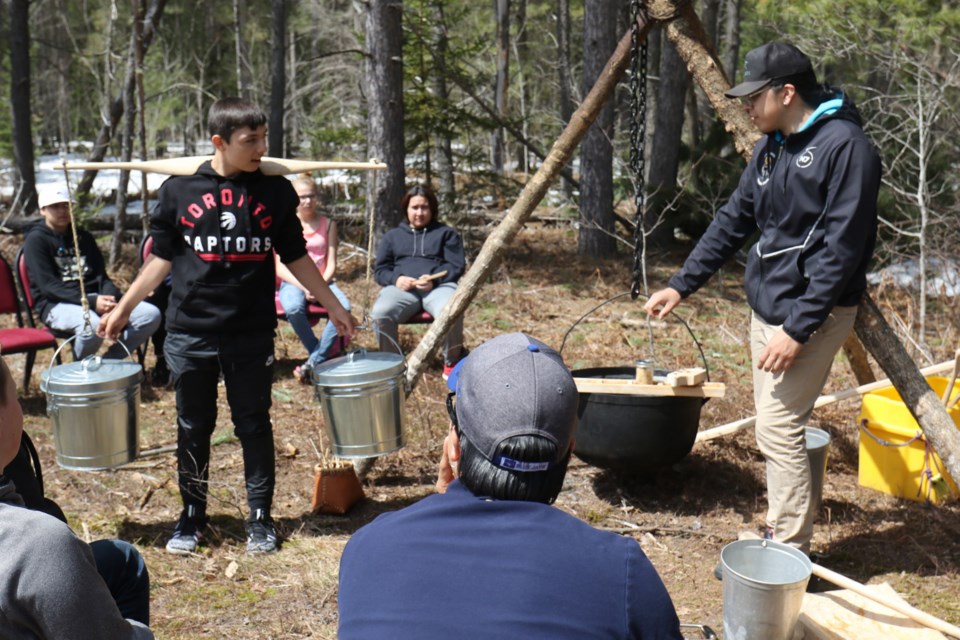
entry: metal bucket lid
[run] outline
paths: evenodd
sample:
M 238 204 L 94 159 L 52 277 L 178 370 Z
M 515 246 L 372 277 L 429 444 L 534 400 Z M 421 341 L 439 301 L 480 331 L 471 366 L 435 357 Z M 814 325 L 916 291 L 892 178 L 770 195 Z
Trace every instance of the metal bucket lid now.
M 140 364 L 126 360 L 103 359 L 99 356 L 90 356 L 80 361 L 57 365 L 43 372 L 41 378 L 41 391 L 53 394 L 91 394 L 125 389 L 131 385 L 140 384 L 143 379 L 142 368 Z
M 404 371 L 405 365 L 403 357 L 399 354 L 386 352 L 368 352 L 362 348 L 344 356 L 327 361 L 313 370 L 313 382 L 319 386 L 351 386 L 376 382 L 395 377 Z

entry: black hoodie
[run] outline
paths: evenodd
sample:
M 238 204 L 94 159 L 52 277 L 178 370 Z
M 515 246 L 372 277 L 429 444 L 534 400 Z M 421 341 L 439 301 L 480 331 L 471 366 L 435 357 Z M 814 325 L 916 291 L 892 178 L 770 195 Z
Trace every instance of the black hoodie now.
M 34 307 L 42 321 L 46 322 L 50 310 L 58 303 L 81 304 L 81 292 L 78 274 L 78 262 L 82 262 L 85 291 L 91 308 L 95 308 L 97 295 L 113 295 L 118 301 L 121 296 L 120 290 L 107 275 L 103 256 L 90 233 L 79 228 L 77 232 L 81 261 L 77 259 L 71 227 L 61 234 L 48 227 L 43 220 L 27 228 L 23 248 L 23 256 L 29 275 L 29 287 L 34 300 Z
M 853 102 L 839 91 L 840 109 L 820 116 L 803 130 L 785 138 L 778 132 L 764 136 L 755 147 L 750 163 L 742 175 L 737 190 L 720 210 L 680 270 L 667 284 L 686 297 L 699 288 L 759 229 L 759 241 L 749 250 L 745 279 L 749 306 L 767 323 L 782 326 L 787 335 L 804 344 L 826 319 L 835 306 L 856 306 L 866 288 L 866 270 L 874 248 L 877 225 L 877 199 L 881 176 L 880 156 L 862 131 L 860 115 Z
M 422 276 L 447 271 L 446 275 L 436 280 L 434 284 L 454 283 L 458 281 L 465 271 L 465 256 L 463 244 L 457 232 L 451 227 L 432 220 L 424 228 L 416 230 L 411 227 L 407 221 L 403 221 L 395 228 L 386 233 L 377 247 L 375 267 L 375 280 L 383 286 L 394 285 L 400 276 L 418 278 Z
M 172 287 L 166 320 L 168 330 L 192 334 L 273 330 L 277 324 L 274 297 L 276 286 L 273 252 L 277 253 L 285 265 L 307 255 L 301 225 L 295 214 L 299 199 L 289 180 L 281 176 L 266 176 L 259 171 L 242 173 L 229 178 L 216 174 L 208 160 L 193 175 L 169 178 L 160 188 L 158 204 L 151 217 L 152 253 L 172 262 Z

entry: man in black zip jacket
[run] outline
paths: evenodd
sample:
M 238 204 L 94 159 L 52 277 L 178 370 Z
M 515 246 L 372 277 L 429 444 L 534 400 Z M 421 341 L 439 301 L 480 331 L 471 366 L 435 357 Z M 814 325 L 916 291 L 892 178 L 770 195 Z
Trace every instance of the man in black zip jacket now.
M 810 474 L 803 429 L 827 378 L 834 356 L 853 327 L 858 303 L 866 288 L 866 271 L 874 249 L 881 164 L 878 153 L 863 132 L 860 115 L 852 101 L 840 90 L 819 85 L 808 57 L 789 43 L 771 42 L 746 54 L 744 81 L 725 94 L 742 100 L 753 122 L 765 135 L 755 146 L 751 160 L 731 198 L 723 205 L 679 272 L 669 280 L 668 287 L 652 294 L 644 309 L 661 319 L 701 286 L 757 231 L 759 240 L 749 250 L 745 279 L 748 301 L 752 309 L 751 332 L 757 443 L 766 460 L 768 504 L 765 535 L 808 552 L 813 532 L 810 492 Z
M 353 335 L 356 322 L 335 297 L 307 253 L 300 223 L 295 213 L 300 200 L 289 180 L 281 176 L 265 176 L 260 170 L 260 160 L 266 151 L 266 116 L 256 105 L 238 98 L 224 98 L 211 105 L 207 124 L 216 153 L 192 175 L 171 178 L 160 187 L 158 204 L 151 217 L 152 257 L 106 322 L 105 335 L 114 336 L 134 302 L 142 299 L 171 273 L 171 292 L 166 315 L 167 338 L 163 350 L 173 377 L 177 400 L 179 485 L 184 508 L 166 550 L 175 554 L 193 554 L 205 527 L 210 440 L 216 425 L 218 384 L 222 373 L 235 432 L 242 446 L 248 504 L 247 553 L 268 553 L 279 547 L 270 512 L 275 485 L 275 456 L 270 414 L 274 356 L 274 331 L 276 327 L 274 250 L 294 275 L 326 309 L 339 334 Z

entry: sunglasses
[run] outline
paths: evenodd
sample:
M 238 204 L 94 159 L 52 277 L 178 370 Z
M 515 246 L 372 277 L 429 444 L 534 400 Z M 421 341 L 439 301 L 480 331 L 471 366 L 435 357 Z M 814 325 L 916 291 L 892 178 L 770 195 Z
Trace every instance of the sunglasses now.
M 455 407 L 454 400 L 456 396 L 456 392 L 451 392 L 447 394 L 446 401 L 446 406 L 448 413 L 450 419 L 454 426 L 458 428 L 458 422 Z

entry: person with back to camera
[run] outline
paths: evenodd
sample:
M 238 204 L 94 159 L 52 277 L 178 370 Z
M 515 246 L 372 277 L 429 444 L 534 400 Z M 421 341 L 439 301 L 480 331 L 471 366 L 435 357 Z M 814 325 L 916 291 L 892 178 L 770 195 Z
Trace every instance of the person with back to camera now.
M 382 515 L 353 534 L 342 553 L 339 578 L 339 638 L 446 639 L 450 638 L 601 639 L 682 640 L 677 615 L 661 579 L 635 540 L 598 530 L 551 505 L 560 493 L 573 447 L 577 423 L 578 393 L 571 374 L 558 353 L 545 344 L 520 332 L 487 340 L 461 361 L 449 377 L 448 409 L 451 421 L 439 468 L 437 493 L 401 510 Z
M 99 574 L 91 547 L 75 536 L 65 523 L 46 513 L 26 508 L 12 481 L 0 474 L 0 576 L 0 638 L 7 640 L 125 640 L 148 640 L 154 637 L 144 620 L 125 619 L 111 591 Z M 24 417 L 16 395 L 16 385 L 4 360 L 0 357 L 0 469 L 5 469 L 18 457 Z M 143 569 L 139 577 L 146 581 L 146 593 L 141 589 L 139 595 L 149 596 L 149 583 L 140 556 L 127 544 L 127 550 Z M 115 553 L 123 553 L 120 545 L 110 545 Z M 145 615 L 149 616 L 147 599 Z
M 459 234 L 451 227 L 439 222 L 438 203 L 436 195 L 426 186 L 418 185 L 408 190 L 401 200 L 400 207 L 406 217 L 398 226 L 385 234 L 377 247 L 374 271 L 376 281 L 383 287 L 371 310 L 371 317 L 378 332 L 381 351 L 396 351 L 398 347 L 398 325 L 425 310 L 435 318 L 439 316 L 456 289 L 458 281 L 465 271 L 464 248 Z M 456 319 L 445 337 L 444 346 L 444 380 L 465 352 L 463 345 L 463 316 Z M 432 279 L 427 277 L 442 272 L 446 274 Z
M 80 256 L 76 252 L 71 225 L 70 206 L 71 198 L 65 186 L 51 185 L 39 189 L 38 203 L 43 220 L 29 227 L 24 235 L 23 256 L 29 275 L 29 286 L 36 310 L 42 322 L 52 330 L 74 334 L 76 338 L 72 344 L 75 355 L 78 360 L 98 352 L 104 339 L 95 333 L 103 317 L 116 306 L 122 295 L 120 290 L 107 275 L 104 258 L 92 235 L 84 229 L 76 229 Z M 133 307 L 128 320 L 116 337 L 121 341 L 110 346 L 104 354 L 104 358 L 123 359 L 134 351 L 156 331 L 161 321 L 160 311 L 150 303 L 142 302 Z M 90 328 L 85 327 L 80 284 L 81 270 L 89 309 Z
M 308 254 L 327 283 L 331 291 L 348 312 L 351 308 L 349 300 L 334 282 L 338 244 L 337 225 L 330 217 L 317 214 L 318 194 L 316 183 L 308 175 L 299 177 L 292 182 L 299 198 L 297 215 L 302 226 Z M 294 374 L 302 384 L 310 384 L 312 369 L 337 353 L 336 327 L 328 321 L 319 340 L 315 336 L 306 312 L 308 303 L 315 300 L 314 295 L 301 285 L 278 257 L 276 261 L 277 274 L 281 279 L 279 298 L 287 318 L 309 355 L 307 361 L 295 369 Z
M 238 98 L 224 98 L 211 105 L 207 122 L 215 154 L 192 175 L 172 177 L 162 184 L 150 223 L 154 259 L 145 265 L 126 295 L 101 326 L 107 336 L 115 335 L 135 302 L 154 290 L 168 273 L 172 275 L 164 353 L 175 384 L 178 426 L 178 479 L 184 508 L 166 550 L 177 555 L 194 553 L 205 528 L 210 445 L 217 418 L 218 382 L 222 374 L 235 431 L 242 447 L 249 516 L 247 523 L 247 553 L 263 553 L 277 551 L 278 540 L 271 514 L 275 482 L 275 454 L 270 414 L 276 325 L 274 250 L 294 276 L 325 306 L 339 333 L 352 336 L 356 323 L 333 294 L 307 254 L 300 224 L 295 215 L 299 200 L 289 180 L 282 176 L 264 176 L 259 166 L 266 149 L 266 116 L 254 103 Z
M 827 379 L 834 357 L 853 327 L 859 302 L 866 288 L 866 270 L 874 249 L 881 164 L 877 151 L 864 134 L 858 109 L 844 92 L 818 83 L 809 58 L 790 43 L 770 42 L 746 54 L 744 81 L 725 94 L 743 101 L 748 114 L 764 135 L 758 142 L 736 190 L 716 216 L 668 287 L 651 295 L 644 309 L 661 319 L 702 285 L 759 230 L 759 241 L 749 250 L 745 278 L 747 298 L 752 311 L 751 340 L 757 443 L 766 461 L 768 507 L 764 535 L 809 553 L 815 514 L 810 510 L 811 478 L 803 430 Z

